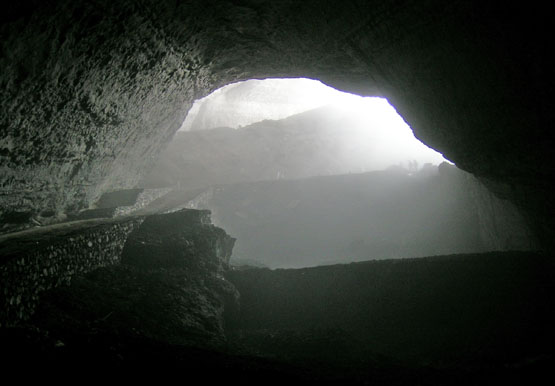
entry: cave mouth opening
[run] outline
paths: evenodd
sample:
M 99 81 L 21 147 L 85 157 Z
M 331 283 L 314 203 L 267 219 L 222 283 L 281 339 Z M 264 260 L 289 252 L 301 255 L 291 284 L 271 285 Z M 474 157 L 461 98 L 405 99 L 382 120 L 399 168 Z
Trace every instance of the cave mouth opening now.
M 279 121 L 289 119 L 298 130 L 290 130 L 291 123 L 281 131 L 283 137 L 298 135 L 299 130 L 320 130 L 314 135 L 334 137 L 335 146 L 326 150 L 332 152 L 336 166 L 327 171 L 323 170 L 319 174 L 338 174 L 379 170 L 395 165 L 411 168 L 429 163 L 436 165 L 447 160 L 440 153 L 424 144 L 415 137 L 410 127 L 384 97 L 365 97 L 340 91 L 328 86 L 317 80 L 302 78 L 270 78 L 266 79 L 253 79 L 226 85 L 194 103 L 179 131 L 207 130 L 224 127 L 232 128 L 237 130 L 246 129 L 264 128 L 263 121 Z
M 472 176 L 458 169 L 441 155 L 418 140 L 409 126 L 386 99 L 349 94 L 333 89 L 315 79 L 277 79 L 251 80 L 230 84 L 195 102 L 180 129 L 152 172 L 143 182 L 145 187 L 174 189 L 166 200 L 168 211 L 178 208 L 209 209 L 215 224 L 237 239 L 231 259 L 233 265 L 262 266 L 272 268 L 297 268 L 371 260 L 419 257 L 523 248 L 499 241 L 490 228 L 500 229 L 500 234 L 511 234 L 510 240 L 517 240 L 521 227 L 514 210 L 495 201 Z M 511 218 L 507 223 L 496 224 L 498 217 Z M 486 213 L 483 208 L 496 208 Z

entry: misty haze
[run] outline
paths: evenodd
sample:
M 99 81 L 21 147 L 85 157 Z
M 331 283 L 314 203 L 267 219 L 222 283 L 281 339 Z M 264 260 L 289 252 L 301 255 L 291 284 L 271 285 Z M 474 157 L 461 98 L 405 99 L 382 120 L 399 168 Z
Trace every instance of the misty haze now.
M 552 15 L 548 2 L 247 0 L 16 0 L 0 5 L 0 384 L 14 383 L 84 381 L 142 383 L 149 377 L 160 383 L 261 386 L 326 385 L 351 386 L 511 386 L 553 384 L 555 361 L 555 216 L 553 152 L 555 111 Z
M 171 193 L 153 203 L 157 210 L 181 208 L 210 209 L 213 222 L 237 238 L 231 264 L 289 268 L 368 260 L 482 252 L 503 249 L 530 249 L 534 242 L 522 220 L 512 205 L 493 196 L 472 176 L 451 165 L 438 153 L 415 138 L 410 128 L 385 99 L 364 97 L 343 93 L 310 79 L 269 79 L 245 81 L 224 87 L 195 103 L 182 126 L 154 169 L 141 183 L 147 188 L 172 188 Z

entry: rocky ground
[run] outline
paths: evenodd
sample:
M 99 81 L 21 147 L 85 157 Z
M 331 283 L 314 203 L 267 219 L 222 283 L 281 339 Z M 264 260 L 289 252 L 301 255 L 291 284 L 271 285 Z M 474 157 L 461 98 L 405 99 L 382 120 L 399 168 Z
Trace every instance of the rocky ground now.
M 551 257 L 529 253 L 491 254 L 368 262 L 293 270 L 250 269 L 226 271 L 225 277 L 208 275 L 208 270 L 146 267 L 132 264 L 103 268 L 79 277 L 69 286 L 50 291 L 44 296 L 37 312 L 26 324 L 1 330 L 2 362 L 6 369 L 27 368 L 53 375 L 88 374 L 92 376 L 116 374 L 130 379 L 155 374 L 161 378 L 177 372 L 188 380 L 201 378 L 205 382 L 241 382 L 245 384 L 310 384 L 457 385 L 501 383 L 508 384 L 533 384 L 539 377 L 549 375 L 553 360 L 553 266 Z M 241 295 L 238 308 L 237 289 Z

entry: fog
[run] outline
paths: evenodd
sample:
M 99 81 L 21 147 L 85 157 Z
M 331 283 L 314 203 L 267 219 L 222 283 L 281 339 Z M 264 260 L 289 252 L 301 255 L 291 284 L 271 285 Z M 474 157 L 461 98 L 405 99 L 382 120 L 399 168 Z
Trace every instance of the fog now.
M 415 138 L 410 128 L 385 99 L 358 96 L 340 92 L 315 81 L 306 79 L 271 79 L 248 81 L 229 85 L 196 102 L 180 130 L 152 172 L 141 182 L 144 188 L 171 188 L 173 192 L 156 202 L 157 210 L 171 211 L 182 207 L 211 210 L 213 221 L 237 239 L 231 263 L 283 268 L 301 267 L 366 260 L 414 257 L 511 249 L 529 249 L 530 245 L 524 225 L 516 210 L 492 195 L 473 177 L 446 161 L 441 154 L 426 146 Z
M 232 258 L 232 264 L 263 266 L 274 268 L 293 268 L 371 260 L 417 257 L 463 253 L 477 253 L 501 249 L 529 249 L 528 241 L 521 237 L 526 233 L 514 209 L 503 206 L 483 189 L 473 177 L 444 162 L 438 167 L 429 165 L 414 173 L 399 167 L 382 171 L 291 180 L 239 183 L 210 188 L 191 200 L 191 208 L 210 208 L 215 223 L 237 238 Z M 511 244 L 500 245 L 496 242 L 500 238 L 511 240 Z
M 363 97 L 339 91 L 325 85 L 317 80 L 302 79 L 277 79 L 251 80 L 228 85 L 195 102 L 182 126 L 181 131 L 206 130 L 222 127 L 240 129 L 264 120 L 280 120 L 312 110 L 328 115 L 328 120 L 335 120 L 335 128 L 338 132 L 337 138 L 339 153 L 336 158 L 346 161 L 359 171 L 379 170 L 391 165 L 415 161 L 421 165 L 427 163 L 439 164 L 445 160 L 441 154 L 428 147 L 415 138 L 411 129 L 386 99 L 373 97 Z

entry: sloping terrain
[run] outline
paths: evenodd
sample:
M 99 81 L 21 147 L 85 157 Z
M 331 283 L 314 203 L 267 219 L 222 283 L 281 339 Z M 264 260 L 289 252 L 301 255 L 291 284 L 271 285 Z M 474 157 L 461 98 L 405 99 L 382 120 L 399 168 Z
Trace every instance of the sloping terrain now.
M 554 309 L 555 274 L 552 256 L 515 252 L 507 252 L 365 262 L 289 270 L 250 269 L 229 272 L 227 276 L 241 294 L 240 313 L 231 326 L 239 340 L 260 351 L 293 359 L 302 356 L 338 361 L 369 352 L 412 364 L 446 367 L 484 367 L 515 364 L 552 356 Z M 305 345 L 310 346 L 310 336 L 319 336 L 324 345 L 315 351 L 300 349 Z
M 161 156 L 154 169 L 140 181 L 140 186 L 151 187 L 176 186 L 189 190 L 212 185 L 251 181 L 297 179 L 315 176 L 366 172 L 384 169 L 394 164 L 411 162 L 413 155 L 438 162 L 442 159 L 440 155 L 424 155 L 417 145 L 406 147 L 411 135 L 408 128 L 390 127 L 398 136 L 401 131 L 405 136 L 397 138 L 397 143 L 386 134 L 386 129 L 355 109 L 330 105 L 310 110 L 279 120 L 265 120 L 237 129 L 222 127 L 209 130 L 179 131 Z
M 378 259 L 427 256 L 460 253 L 474 253 L 497 250 L 532 250 L 536 245 L 528 226 L 512 204 L 493 195 L 476 178 L 444 162 L 439 168 L 430 165 L 415 173 L 399 168 L 367 173 L 317 177 L 295 180 L 266 181 L 215 186 L 191 199 L 182 193 L 183 205 L 212 211 L 214 221 L 237 239 L 231 263 L 238 264 L 246 260 L 274 268 L 295 268 L 325 264 Z M 181 191 L 177 190 L 158 202 L 175 206 Z

